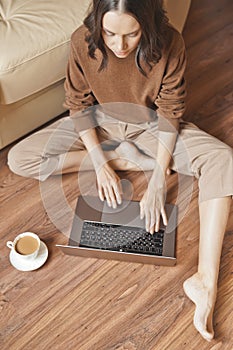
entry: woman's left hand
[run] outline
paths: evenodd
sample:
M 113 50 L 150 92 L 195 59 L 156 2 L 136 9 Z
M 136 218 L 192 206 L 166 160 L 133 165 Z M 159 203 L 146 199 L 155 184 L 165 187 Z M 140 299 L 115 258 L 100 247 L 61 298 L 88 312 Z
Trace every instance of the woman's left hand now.
M 140 202 L 140 215 L 141 219 L 145 218 L 145 226 L 146 230 L 152 234 L 159 231 L 160 223 L 160 216 L 162 216 L 163 222 L 166 227 L 167 223 L 167 218 L 164 206 L 165 206 L 166 188 L 165 177 L 161 174 L 157 174 L 156 179 L 153 176 L 150 181 L 147 189 L 142 198 Z

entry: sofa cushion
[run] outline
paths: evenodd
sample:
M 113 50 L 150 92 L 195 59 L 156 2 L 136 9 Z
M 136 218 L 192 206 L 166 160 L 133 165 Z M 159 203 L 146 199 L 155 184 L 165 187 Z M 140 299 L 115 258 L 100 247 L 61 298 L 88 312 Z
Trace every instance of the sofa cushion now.
M 65 74 L 66 63 L 68 59 L 68 51 L 71 33 L 81 24 L 90 2 L 89 0 L 41 0 L 37 1 L 33 0 L 1 0 L 0 7 L 0 103 L 7 104 L 15 102 L 43 89 L 64 78 Z

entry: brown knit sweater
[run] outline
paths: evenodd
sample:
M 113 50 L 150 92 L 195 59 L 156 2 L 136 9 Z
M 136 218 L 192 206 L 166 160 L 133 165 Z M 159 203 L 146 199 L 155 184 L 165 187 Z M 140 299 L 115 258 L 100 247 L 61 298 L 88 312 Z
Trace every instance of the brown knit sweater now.
M 65 84 L 66 98 L 64 106 L 70 110 L 70 115 L 77 117 L 75 122 L 77 130 L 86 129 L 94 125 L 89 116 L 87 119 L 87 113 L 81 113 L 79 112 L 95 104 L 106 104 L 107 107 L 112 105 L 108 103 L 120 102 L 122 113 L 116 113 L 112 115 L 117 118 L 129 122 L 138 123 L 150 121 L 156 113 L 132 113 L 132 109 L 127 110 L 127 106 L 133 106 L 137 105 L 144 106 L 156 111 L 157 115 L 166 119 L 182 118 L 185 108 L 185 85 L 183 76 L 185 68 L 185 49 L 182 37 L 175 29 L 170 28 L 169 41 L 163 50 L 162 57 L 158 63 L 153 65 L 152 70 L 147 69 L 146 65 L 142 67 L 147 70 L 147 77 L 140 73 L 135 63 L 135 52 L 133 52 L 127 57 L 123 59 L 117 58 L 107 47 L 108 59 L 108 63 L 107 68 L 98 73 L 98 71 L 102 58 L 102 53 L 96 49 L 96 60 L 88 57 L 88 46 L 85 41 L 86 27 L 83 25 L 72 34 L 70 54 L 68 64 Z

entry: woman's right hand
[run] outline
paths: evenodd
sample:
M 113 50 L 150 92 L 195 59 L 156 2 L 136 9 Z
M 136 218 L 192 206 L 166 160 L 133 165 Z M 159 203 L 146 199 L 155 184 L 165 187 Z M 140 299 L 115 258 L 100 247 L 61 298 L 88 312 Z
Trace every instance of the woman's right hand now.
M 110 207 L 116 208 L 117 204 L 121 204 L 121 200 L 122 190 L 120 179 L 114 170 L 110 166 L 107 162 L 105 155 L 102 149 L 95 129 L 94 128 L 86 130 L 79 132 L 80 136 L 83 141 L 88 152 L 90 156 L 96 173 L 97 179 L 98 190 L 99 196 L 102 201 L 106 198 L 107 202 Z
M 99 168 L 96 172 L 98 189 L 98 193 L 101 201 L 102 201 L 106 198 L 108 206 L 111 207 L 116 208 L 117 204 L 121 204 L 122 200 L 122 189 L 120 179 L 116 172 L 112 169 L 108 163 L 106 163 L 100 167 Z

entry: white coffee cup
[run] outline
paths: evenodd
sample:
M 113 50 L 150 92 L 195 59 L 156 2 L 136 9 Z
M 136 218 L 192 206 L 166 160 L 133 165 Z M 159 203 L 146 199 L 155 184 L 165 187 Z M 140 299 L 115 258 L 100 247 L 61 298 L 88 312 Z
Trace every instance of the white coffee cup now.
M 17 235 L 14 241 L 8 241 L 6 245 L 9 248 L 13 251 L 16 256 L 22 260 L 32 260 L 36 258 L 38 254 L 40 247 L 40 241 L 41 243 L 39 236 L 34 233 L 30 232 L 24 232 L 18 235 Z

